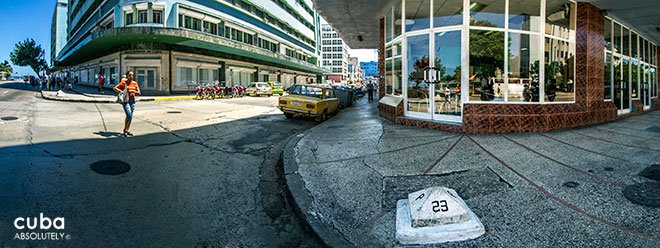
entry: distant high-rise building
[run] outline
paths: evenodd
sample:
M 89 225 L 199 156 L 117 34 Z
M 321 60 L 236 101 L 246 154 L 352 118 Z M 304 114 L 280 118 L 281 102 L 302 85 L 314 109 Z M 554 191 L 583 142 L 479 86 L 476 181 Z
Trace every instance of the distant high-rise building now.
M 364 77 L 377 77 L 379 73 L 378 66 L 378 62 L 376 61 L 373 61 L 369 62 L 360 62 L 360 65 L 364 72 Z
M 364 72 L 360 65 L 359 59 L 356 57 L 349 57 L 349 82 L 354 83 L 362 82 L 364 79 Z
M 57 0 L 52 19 L 51 36 L 51 44 L 50 53 L 51 57 L 50 59 L 51 65 L 53 65 L 59 53 L 66 44 L 67 40 L 67 36 L 68 24 L 67 20 L 68 8 L 68 0 Z
M 321 50 L 322 62 L 321 66 L 331 72 L 328 76 L 328 80 L 336 82 L 340 82 L 349 80 L 348 63 L 348 47 L 344 41 L 330 25 L 321 18 Z

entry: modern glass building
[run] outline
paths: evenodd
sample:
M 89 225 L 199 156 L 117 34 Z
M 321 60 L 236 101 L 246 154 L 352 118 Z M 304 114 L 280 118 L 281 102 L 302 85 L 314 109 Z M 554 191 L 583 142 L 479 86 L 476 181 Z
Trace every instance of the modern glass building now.
M 592 1 L 585 3 L 568 0 L 406 0 L 402 1 L 374 1 L 369 3 L 372 9 L 361 11 L 358 5 L 355 13 L 324 16 L 341 33 L 352 47 L 360 48 L 377 46 L 381 51 L 381 93 L 385 95 L 379 106 L 381 115 L 399 124 L 421 126 L 439 129 L 472 133 L 479 132 L 521 132 L 554 130 L 613 120 L 660 107 L 657 92 L 657 42 L 660 37 L 651 29 L 635 30 L 635 25 L 625 22 L 642 20 L 618 18 L 615 11 L 605 11 L 596 5 L 611 7 L 608 1 Z M 361 16 L 361 21 L 370 17 L 376 25 L 369 23 L 356 26 L 341 20 L 342 16 Z M 316 1 L 319 10 L 326 14 L 326 9 L 335 8 L 337 4 Z M 380 27 L 377 36 L 369 36 L 366 28 Z M 633 0 L 628 7 L 639 5 L 642 12 L 644 7 L 655 8 Z M 381 42 L 360 42 L 370 38 Z M 658 10 L 660 4 L 652 3 Z
M 110 85 L 115 84 L 127 70 L 133 70 L 146 94 L 164 94 L 190 91 L 197 84 L 206 84 L 218 81 L 236 85 L 244 85 L 256 81 L 278 81 L 287 86 L 297 82 L 318 82 L 325 71 L 318 64 L 319 53 L 317 43 L 319 18 L 310 0 L 69 0 L 67 19 L 68 41 L 55 60 L 56 65 L 64 75 L 83 84 L 95 84 L 97 74 L 104 73 Z

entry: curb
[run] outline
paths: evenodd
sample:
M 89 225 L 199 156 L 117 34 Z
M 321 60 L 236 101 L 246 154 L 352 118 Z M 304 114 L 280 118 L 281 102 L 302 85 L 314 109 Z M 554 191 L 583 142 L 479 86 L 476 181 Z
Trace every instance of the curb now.
M 302 177 L 298 172 L 298 166 L 295 160 L 295 153 L 294 148 L 303 137 L 309 132 L 317 128 L 322 125 L 318 125 L 308 130 L 298 134 L 291 138 L 284 148 L 282 155 L 283 159 L 284 174 L 284 178 L 291 196 L 293 198 L 292 205 L 297 214 L 302 218 L 325 245 L 329 247 L 355 247 L 344 236 L 344 235 L 334 228 L 331 224 L 327 223 L 316 214 L 318 210 L 313 202 L 314 198 L 305 186 L 305 182 Z
M 40 91 L 42 98 L 48 100 L 68 102 L 94 103 L 116 103 L 113 97 L 110 96 L 106 97 L 100 97 L 81 92 L 76 90 L 71 90 L 73 91 L 87 97 L 92 99 L 75 99 L 61 98 L 43 95 L 43 91 Z M 173 97 L 159 97 L 137 98 L 135 102 L 144 102 L 165 101 L 173 101 L 192 100 L 196 97 L 193 96 L 177 96 Z

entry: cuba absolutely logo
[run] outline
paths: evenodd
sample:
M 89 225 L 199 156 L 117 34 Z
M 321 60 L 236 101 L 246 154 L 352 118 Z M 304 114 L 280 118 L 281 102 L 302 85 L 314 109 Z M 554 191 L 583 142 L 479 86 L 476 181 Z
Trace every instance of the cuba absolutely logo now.
M 64 232 L 65 226 L 65 217 L 48 218 L 41 212 L 38 217 L 19 217 L 14 220 L 13 224 L 18 231 L 14 236 L 14 240 L 23 240 L 27 241 L 44 240 L 52 240 L 56 241 L 61 240 L 68 240 L 72 237 Z

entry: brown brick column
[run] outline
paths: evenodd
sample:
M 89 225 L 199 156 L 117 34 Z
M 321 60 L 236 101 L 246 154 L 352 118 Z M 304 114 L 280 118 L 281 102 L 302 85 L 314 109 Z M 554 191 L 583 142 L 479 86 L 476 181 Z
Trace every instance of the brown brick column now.
M 379 98 L 385 97 L 385 88 L 386 90 L 385 83 L 385 32 L 385 22 L 384 18 L 380 18 L 380 24 L 378 56 L 378 61 L 379 73 L 378 82 Z
M 576 47 L 576 103 L 587 111 L 591 111 L 603 108 L 604 76 L 604 58 L 603 54 L 604 46 L 603 42 L 604 32 L 604 15 L 602 10 L 589 3 L 579 2 L 577 8 Z

